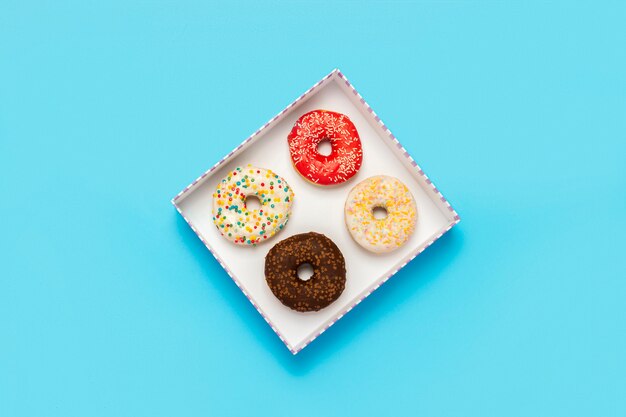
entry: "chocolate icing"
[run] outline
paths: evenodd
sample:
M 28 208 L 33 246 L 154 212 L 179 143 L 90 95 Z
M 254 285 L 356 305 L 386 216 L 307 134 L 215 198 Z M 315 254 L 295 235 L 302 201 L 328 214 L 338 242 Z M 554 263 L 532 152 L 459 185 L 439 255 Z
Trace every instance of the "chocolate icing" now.
M 326 307 L 336 300 L 341 294 L 345 288 L 346 274 L 345 261 L 341 252 L 332 240 L 322 234 L 310 232 L 292 236 L 281 241 L 271 248 L 265 259 L 265 273 L 266 281 L 272 292 L 285 306 L 300 312 L 317 311 Z M 314 272 L 311 278 L 305 281 L 297 277 L 297 268 L 306 263 L 311 264 Z

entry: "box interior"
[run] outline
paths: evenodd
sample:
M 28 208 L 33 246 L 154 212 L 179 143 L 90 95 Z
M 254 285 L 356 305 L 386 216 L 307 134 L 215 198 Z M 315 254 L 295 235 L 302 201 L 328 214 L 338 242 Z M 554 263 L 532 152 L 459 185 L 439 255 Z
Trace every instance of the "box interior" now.
M 272 323 L 292 351 L 299 350 L 373 288 L 456 222 L 455 215 L 403 154 L 372 114 L 336 71 L 303 99 L 299 101 L 223 163 L 179 198 L 175 204 L 205 242 L 220 258 L 256 305 Z M 298 313 L 282 305 L 271 292 L 264 280 L 264 257 L 273 245 L 292 235 L 311 231 L 323 233 L 334 241 L 344 254 L 347 270 L 346 289 L 338 300 L 322 311 L 307 313 Z M 296 194 L 290 220 L 282 232 L 256 247 L 236 246 L 221 236 L 212 221 L 212 194 L 217 184 L 231 169 L 248 164 L 271 169 L 287 180 Z M 286 137 L 299 116 L 314 109 L 326 109 L 344 113 L 353 121 L 361 137 L 364 155 L 362 167 L 355 177 L 342 185 L 326 188 L 313 185 L 302 178 L 292 166 Z M 416 231 L 405 245 L 392 253 L 377 255 L 364 250 L 352 240 L 344 221 L 344 203 L 350 189 L 365 178 L 381 174 L 393 176 L 404 182 L 414 195 L 418 209 L 418 221 Z

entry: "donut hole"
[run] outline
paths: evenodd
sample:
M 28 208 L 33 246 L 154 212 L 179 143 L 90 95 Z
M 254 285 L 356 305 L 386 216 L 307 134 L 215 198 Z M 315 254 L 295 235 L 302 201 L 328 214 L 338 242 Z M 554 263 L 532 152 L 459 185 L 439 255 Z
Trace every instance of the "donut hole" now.
M 258 197 L 254 195 L 250 195 L 245 198 L 245 205 L 247 210 L 251 211 L 256 210 L 260 210 L 261 207 L 261 203 Z
M 329 156 L 332 152 L 332 144 L 330 140 L 326 138 L 321 140 L 318 144 L 316 149 L 318 154 L 322 155 L 323 156 Z
M 373 217 L 378 220 L 381 220 L 387 218 L 388 214 L 387 210 L 385 207 L 379 206 L 375 206 L 372 210 Z
M 309 281 L 307 280 L 311 279 L 314 274 L 314 270 L 313 266 L 309 263 L 302 263 L 297 269 L 297 276 L 300 280 L 305 281 Z

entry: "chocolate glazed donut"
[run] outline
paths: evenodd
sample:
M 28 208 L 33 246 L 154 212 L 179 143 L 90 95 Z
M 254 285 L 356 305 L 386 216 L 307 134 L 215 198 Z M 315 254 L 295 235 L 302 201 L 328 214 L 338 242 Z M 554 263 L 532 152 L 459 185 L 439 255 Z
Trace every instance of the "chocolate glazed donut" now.
M 326 307 L 336 300 L 341 294 L 345 288 L 346 276 L 345 259 L 334 242 L 324 235 L 312 232 L 292 236 L 281 241 L 271 248 L 265 259 L 265 273 L 266 281 L 272 292 L 285 306 L 300 312 L 317 311 Z M 307 263 L 312 266 L 314 272 L 310 279 L 305 281 L 297 277 L 297 267 Z

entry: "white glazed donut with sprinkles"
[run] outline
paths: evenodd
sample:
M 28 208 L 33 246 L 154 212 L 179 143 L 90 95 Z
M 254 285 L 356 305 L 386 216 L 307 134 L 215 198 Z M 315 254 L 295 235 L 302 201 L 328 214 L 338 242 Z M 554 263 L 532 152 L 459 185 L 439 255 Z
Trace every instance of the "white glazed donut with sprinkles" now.
M 294 194 L 291 188 L 284 179 L 270 170 L 249 165 L 245 167 L 238 167 L 231 171 L 221 180 L 213 194 L 213 220 L 221 235 L 236 244 L 243 245 L 255 245 L 268 239 L 284 228 L 289 218 L 293 202 Z M 247 196 L 257 196 L 262 206 L 257 210 L 249 210 L 246 205 Z
M 345 220 L 347 227 L 353 238 L 358 244 L 369 251 L 376 253 L 385 253 L 393 251 L 405 244 L 415 229 L 417 214 L 416 204 L 413 196 L 405 184 L 393 177 L 381 175 L 368 178 L 356 185 L 349 193 L 345 205 Z M 377 206 L 387 211 L 386 218 L 379 219 L 374 217 L 374 210 Z

